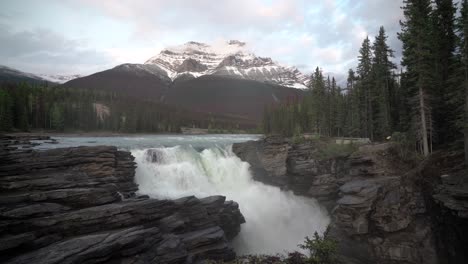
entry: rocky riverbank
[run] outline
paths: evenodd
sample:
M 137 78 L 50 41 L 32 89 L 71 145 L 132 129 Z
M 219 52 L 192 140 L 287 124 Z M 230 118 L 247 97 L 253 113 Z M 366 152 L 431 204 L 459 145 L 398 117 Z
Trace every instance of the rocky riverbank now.
M 298 194 L 316 198 L 328 209 L 332 217 L 330 236 L 339 241 L 339 255 L 343 263 L 409 263 L 413 264 L 432 263 L 468 263 L 467 222 L 468 188 L 462 184 L 461 176 L 456 176 L 462 169 L 463 155 L 454 154 L 449 158 L 444 154 L 434 155 L 419 167 L 406 163 L 399 158 L 393 145 L 389 143 L 383 144 L 363 145 L 350 154 L 327 156 L 320 153 L 322 146 L 316 141 L 307 141 L 298 143 L 279 137 L 268 137 L 263 140 L 234 144 L 233 151 L 242 159 L 250 163 L 256 180 L 291 190 Z
M 201 199 L 190 197 L 173 200 L 157 200 L 135 194 L 139 187 L 134 183 L 135 163 L 130 153 L 109 146 L 66 148 L 38 151 L 31 149 L 33 139 L 50 140 L 46 138 L 22 138 L 3 136 L 0 139 L 0 262 L 6 263 L 191 263 L 205 259 L 222 260 L 232 260 L 236 255 L 228 243 L 240 230 L 240 224 L 245 222 L 236 202 L 226 200 L 224 196 L 214 196 Z

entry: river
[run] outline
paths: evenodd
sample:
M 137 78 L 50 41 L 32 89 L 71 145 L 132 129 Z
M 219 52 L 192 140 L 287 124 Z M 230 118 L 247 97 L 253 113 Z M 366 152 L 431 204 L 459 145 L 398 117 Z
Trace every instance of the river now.
M 190 195 L 201 197 L 213 195 L 224 195 L 229 200 L 233 200 L 239 203 L 240 209 L 246 219 L 246 223 L 242 225 L 240 234 L 232 241 L 232 245 L 238 254 L 274 254 L 298 250 L 297 245 L 303 241 L 305 236 L 311 236 L 316 231 L 323 232 L 329 222 L 329 218 L 325 210 L 319 206 L 316 200 L 295 195 L 291 192 L 281 190 L 277 187 L 267 185 L 253 180 L 249 164 L 240 160 L 231 150 L 233 143 L 259 139 L 257 135 L 136 135 L 123 137 L 55 137 L 59 144 L 41 144 L 38 149 L 49 148 L 100 145 L 113 145 L 123 149 L 131 151 L 137 164 L 135 180 L 139 187 L 139 193 L 148 195 L 154 198 L 178 198 Z

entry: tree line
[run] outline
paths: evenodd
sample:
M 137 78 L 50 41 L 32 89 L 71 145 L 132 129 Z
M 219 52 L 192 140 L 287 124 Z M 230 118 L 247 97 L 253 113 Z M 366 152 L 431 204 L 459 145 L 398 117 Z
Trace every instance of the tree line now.
M 459 142 L 465 141 L 465 151 L 468 153 L 468 30 L 468 0 L 455 3 L 451 0 L 405 0 L 402 7 L 404 18 L 400 23 L 401 27 L 398 37 L 403 43 L 403 52 L 400 70 L 394 63 L 394 51 L 388 46 L 386 30 L 382 26 L 374 40 L 365 38 L 359 51 L 357 68 L 349 70 L 345 87 L 339 87 L 333 77 L 325 76 L 318 67 L 312 75 L 308 91 L 302 100 L 291 100 L 282 104 L 269 106 L 264 111 L 263 128 L 266 133 L 278 133 L 289 136 L 306 132 L 327 136 L 367 137 L 374 141 L 383 140 L 396 133 L 406 139 L 412 146 L 426 156 L 436 147 Z
M 162 132 L 167 133 L 180 132 L 180 128 L 184 126 L 221 130 L 243 129 L 242 120 L 238 120 L 208 113 L 199 113 L 151 101 L 140 100 L 124 95 L 95 90 L 65 88 L 61 87 L 49 87 L 45 85 L 22 83 L 2 83 L 0 87 L 0 131 L 20 131 L 43 130 L 74 132 L 79 131 L 106 131 L 132 133 L 139 132 Z

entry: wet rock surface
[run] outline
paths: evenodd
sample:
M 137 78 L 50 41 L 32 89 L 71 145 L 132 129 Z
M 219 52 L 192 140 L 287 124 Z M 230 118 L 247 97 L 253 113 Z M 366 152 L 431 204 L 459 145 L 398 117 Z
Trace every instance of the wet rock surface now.
M 329 235 L 339 241 L 339 253 L 342 263 L 466 263 L 464 262 L 445 262 L 441 259 L 437 245 L 437 238 L 432 223 L 433 217 L 428 211 L 420 175 L 417 169 L 403 162 L 397 157 L 390 143 L 359 146 L 358 150 L 349 155 L 324 158 L 318 155 L 317 145 L 312 141 L 295 144 L 288 140 L 277 137 L 268 137 L 263 140 L 234 144 L 233 151 L 242 159 L 250 163 L 254 173 L 260 173 L 255 178 L 266 183 L 274 184 L 293 191 L 297 194 L 317 198 L 328 210 L 332 218 Z
M 187 197 L 175 200 L 157 200 L 135 194 L 138 188 L 134 182 L 135 166 L 131 153 L 117 150 L 115 147 L 103 146 L 53 149 L 45 151 L 37 151 L 30 148 L 32 138 L 20 139 L 8 136 L 0 136 L 0 262 L 5 263 L 191 263 L 206 259 L 223 260 L 232 260 L 236 255 L 227 242 L 237 235 L 244 220 L 237 203 L 225 200 L 225 196 L 214 196 L 201 199 L 194 197 Z

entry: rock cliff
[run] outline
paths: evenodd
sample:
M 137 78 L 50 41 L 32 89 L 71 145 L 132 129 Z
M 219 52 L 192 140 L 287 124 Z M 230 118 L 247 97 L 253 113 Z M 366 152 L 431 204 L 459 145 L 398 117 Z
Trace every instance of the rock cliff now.
M 316 198 L 328 209 L 332 217 L 330 235 L 339 241 L 339 256 L 344 263 L 467 263 L 467 216 L 468 188 L 461 187 L 456 177 L 449 173 L 441 172 L 441 168 L 454 168 L 453 164 L 460 164 L 452 158 L 447 158 L 444 166 L 439 160 L 447 155 L 434 156 L 419 167 L 405 163 L 399 158 L 393 145 L 389 143 L 381 144 L 363 145 L 351 154 L 324 157 L 320 152 L 321 145 L 314 141 L 310 141 L 296 144 L 280 137 L 268 137 L 263 140 L 234 144 L 233 151 L 242 159 L 250 163 L 255 179 L 269 184 L 273 184 L 293 191 L 297 194 Z M 429 174 L 434 174 L 438 181 L 430 179 Z
M 464 158 L 463 151 L 457 150 L 437 151 L 428 159 L 423 162 L 419 169 L 420 179 L 420 185 L 423 186 L 424 192 L 423 192 L 427 208 L 427 212 L 431 215 L 432 225 L 436 239 L 436 245 L 440 259 L 440 263 L 468 263 L 468 179 L 466 171 L 464 168 Z
M 241 223 L 245 222 L 236 202 L 226 200 L 224 196 L 213 196 L 202 199 L 187 197 L 176 200 L 158 200 L 134 194 L 138 187 L 134 182 L 135 164 L 130 153 L 109 146 L 65 148 L 42 151 L 31 150 L 29 138 L 20 140 L 2 136 L 0 140 L 0 262 L 5 263 L 193 263 L 204 259 L 231 260 L 236 255 L 227 242 L 239 233 Z

